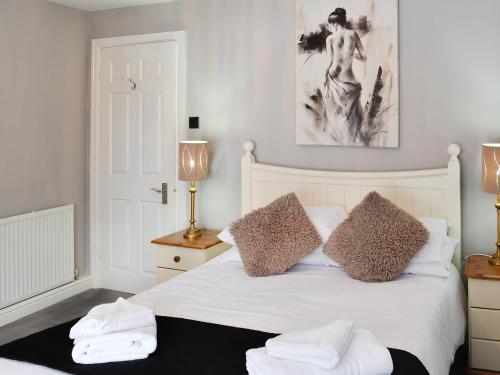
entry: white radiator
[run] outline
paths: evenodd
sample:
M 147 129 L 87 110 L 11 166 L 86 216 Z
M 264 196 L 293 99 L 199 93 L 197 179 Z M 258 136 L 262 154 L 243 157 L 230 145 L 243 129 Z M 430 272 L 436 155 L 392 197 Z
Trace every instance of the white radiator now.
M 68 283 L 74 280 L 74 205 L 60 207 L 7 218 L 0 220 L 0 309 Z

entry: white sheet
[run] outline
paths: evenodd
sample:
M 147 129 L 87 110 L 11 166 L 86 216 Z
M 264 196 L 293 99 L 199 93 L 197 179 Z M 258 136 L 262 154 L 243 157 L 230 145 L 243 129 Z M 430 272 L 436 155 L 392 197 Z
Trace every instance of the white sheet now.
M 333 267 L 322 267 L 306 265 L 299 265 L 282 275 L 268 278 L 252 278 L 246 275 L 242 263 L 222 262 L 217 259 L 133 297 L 130 301 L 153 308 L 157 315 L 178 317 L 275 333 L 281 333 L 317 327 L 338 319 L 352 320 L 358 328 L 368 329 L 385 346 L 406 351 L 416 355 L 432 375 L 447 375 L 456 350 L 464 341 L 466 324 L 463 287 L 458 272 L 454 266 L 449 278 L 404 274 L 393 282 L 367 284 L 352 279 L 341 269 Z M 0 374 L 4 364 L 0 358 Z
M 9 360 L 4 358 L 0 358 L 0 374 L 5 375 L 63 375 L 67 373 L 58 371 L 41 366 L 36 365 L 24 362 Z

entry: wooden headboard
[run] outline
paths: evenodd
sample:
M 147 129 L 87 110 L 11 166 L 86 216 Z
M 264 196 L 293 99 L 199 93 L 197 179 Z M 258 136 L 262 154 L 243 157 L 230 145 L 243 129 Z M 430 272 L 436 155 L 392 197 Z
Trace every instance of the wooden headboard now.
M 455 143 L 448 147 L 449 160 L 447 168 L 392 172 L 348 172 L 326 171 L 290 168 L 257 163 L 254 154 L 255 145 L 252 141 L 244 142 L 244 153 L 241 167 L 242 215 L 266 205 L 275 199 L 289 192 L 295 192 L 304 206 L 336 205 L 345 207 L 348 212 L 371 191 L 376 191 L 416 217 L 426 216 L 447 219 L 449 224 L 449 235 L 453 238 L 461 241 L 461 208 L 459 147 Z M 461 244 L 459 244 L 453 258 L 453 263 L 460 268 L 461 254 Z

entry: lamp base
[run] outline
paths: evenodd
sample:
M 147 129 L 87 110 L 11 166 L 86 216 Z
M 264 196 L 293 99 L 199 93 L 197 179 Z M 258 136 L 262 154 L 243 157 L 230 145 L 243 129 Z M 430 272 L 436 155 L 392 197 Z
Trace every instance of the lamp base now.
M 190 240 L 194 240 L 199 238 L 202 235 L 203 229 L 194 229 L 190 228 L 186 230 L 186 231 L 183 235 L 183 237 Z
M 489 264 L 493 265 L 494 266 L 500 266 L 500 257 L 499 257 L 496 255 L 495 255 L 488 259 Z
M 195 225 L 196 220 L 195 219 L 195 195 L 197 191 L 196 185 L 195 181 L 191 181 L 191 186 L 189 190 L 191 198 L 191 211 L 190 226 L 186 231 L 183 236 L 186 239 L 190 240 L 194 240 L 200 237 L 202 233 L 203 229 L 197 229 Z
M 495 205 L 497 212 L 497 241 L 496 245 L 497 249 L 495 255 L 490 258 L 489 260 L 489 264 L 496 266 L 500 266 L 500 194 L 497 195 L 497 200 Z
M 495 254 L 488 260 L 489 264 L 496 266 L 500 266 L 500 243 L 497 243 L 497 250 Z

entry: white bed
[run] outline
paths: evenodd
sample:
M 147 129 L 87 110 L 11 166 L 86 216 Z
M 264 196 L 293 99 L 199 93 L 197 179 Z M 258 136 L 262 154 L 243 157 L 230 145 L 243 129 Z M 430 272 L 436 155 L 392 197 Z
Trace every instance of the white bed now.
M 336 319 L 351 319 L 359 327 L 368 329 L 387 347 L 404 350 L 415 355 L 432 375 L 447 375 L 456 350 L 464 341 L 466 323 L 463 286 L 457 269 L 452 267 L 451 275 L 447 278 L 404 274 L 393 282 L 369 284 L 350 279 L 341 268 L 299 265 L 282 275 L 268 278 L 254 278 L 247 276 L 241 263 L 225 261 L 224 254 L 204 265 L 131 298 L 134 302 L 153 307 L 157 315 L 169 316 L 277 333 L 320 326 Z M 242 166 L 242 213 L 263 205 L 286 192 L 295 191 L 305 205 L 341 204 L 350 209 L 370 190 L 376 190 L 417 216 L 430 216 L 449 219 L 451 237 L 460 239 L 460 169 L 458 160 L 459 148 L 453 145 L 449 147 L 450 157 L 448 168 L 422 171 L 382 173 L 346 173 L 310 171 L 270 166 L 256 163 L 253 155 L 254 143 L 246 143 Z M 0 359 L 0 373 L 26 374 L 26 364 Z M 460 248 L 454 257 L 454 264 L 460 264 Z
M 456 349 L 464 342 L 466 321 L 464 303 L 464 290 L 457 270 L 453 266 L 450 277 L 446 278 L 404 274 L 394 282 L 369 284 L 351 279 L 341 268 L 304 265 L 298 265 L 282 275 L 268 278 L 254 278 L 246 275 L 241 262 L 224 262 L 224 255 L 211 262 L 132 298 L 134 302 L 152 307 L 158 315 L 171 316 L 275 333 L 318 327 L 337 319 L 353 320 L 357 326 L 368 329 L 387 347 L 404 350 L 417 356 L 432 375 L 448 374 Z

